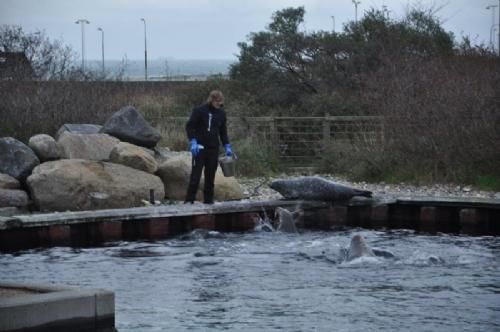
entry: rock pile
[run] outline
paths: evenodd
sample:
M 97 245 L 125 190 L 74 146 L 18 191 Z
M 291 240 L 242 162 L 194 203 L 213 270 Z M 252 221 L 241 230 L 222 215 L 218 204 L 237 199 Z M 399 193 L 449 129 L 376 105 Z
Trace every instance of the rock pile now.
M 88 210 L 142 206 L 144 200 L 149 200 L 151 190 L 156 201 L 176 201 L 184 199 L 191 166 L 191 157 L 189 153 L 170 152 L 167 148 L 158 146 L 161 137 L 158 131 L 147 122 L 138 110 L 130 105 L 121 109 L 110 117 L 103 126 L 91 124 L 63 124 L 54 137 L 46 134 L 41 134 L 31 137 L 27 145 L 12 137 L 0 137 L 0 215 L 20 213 L 29 209 L 37 211 L 65 211 Z M 235 178 L 224 178 L 219 169 L 216 176 L 215 200 L 241 199 L 244 193 Z

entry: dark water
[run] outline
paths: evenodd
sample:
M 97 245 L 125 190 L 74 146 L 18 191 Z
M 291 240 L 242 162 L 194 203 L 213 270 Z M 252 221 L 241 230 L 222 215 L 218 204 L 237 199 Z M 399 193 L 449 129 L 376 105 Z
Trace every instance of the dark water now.
M 219 235 L 170 239 L 159 242 L 121 242 L 108 247 L 78 249 L 70 248 L 57 248 L 27 251 L 15 254 L 0 254 L 0 279 L 8 280 L 43 282 L 110 289 L 116 294 L 116 322 L 119 331 L 419 331 L 500 331 L 500 237 L 425 236 L 406 231 L 386 232 L 350 230 L 339 232 L 307 232 L 302 234 L 258 233 Z M 371 246 L 392 252 L 396 258 L 360 258 L 351 262 L 339 261 L 339 252 L 348 245 L 354 233 L 361 233 Z

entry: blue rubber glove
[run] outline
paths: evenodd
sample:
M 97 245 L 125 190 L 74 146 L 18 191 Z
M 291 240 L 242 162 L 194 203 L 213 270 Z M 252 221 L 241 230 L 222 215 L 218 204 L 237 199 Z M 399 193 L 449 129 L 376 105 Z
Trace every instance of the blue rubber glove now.
M 194 138 L 190 140 L 190 149 L 193 156 L 194 157 L 196 157 L 199 153 L 199 148 L 197 140 Z
M 224 145 L 225 153 L 226 156 L 232 156 L 233 152 L 232 151 L 231 146 L 229 143 Z

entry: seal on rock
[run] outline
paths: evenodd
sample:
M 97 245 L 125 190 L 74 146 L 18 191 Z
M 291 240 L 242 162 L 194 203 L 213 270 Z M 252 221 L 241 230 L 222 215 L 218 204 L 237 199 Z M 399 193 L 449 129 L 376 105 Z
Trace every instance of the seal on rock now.
M 274 190 L 278 192 L 287 199 L 299 199 L 325 201 L 343 201 L 351 199 L 354 196 L 372 197 L 372 191 L 361 190 L 342 185 L 332 181 L 316 176 L 307 176 L 290 179 L 280 179 L 272 181 L 269 186 Z

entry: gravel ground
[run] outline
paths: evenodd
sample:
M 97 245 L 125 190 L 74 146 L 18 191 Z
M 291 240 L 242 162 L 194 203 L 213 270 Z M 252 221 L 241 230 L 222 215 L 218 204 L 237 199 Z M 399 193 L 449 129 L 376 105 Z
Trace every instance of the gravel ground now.
M 344 185 L 350 186 L 354 188 L 372 191 L 374 196 L 397 197 L 417 196 L 434 197 L 438 197 L 487 198 L 500 200 L 500 192 L 479 190 L 471 186 L 467 186 L 454 184 L 437 184 L 421 186 L 417 186 L 403 183 L 395 184 L 356 182 L 350 182 L 343 178 L 330 175 L 317 174 L 317 175 Z M 267 185 L 273 180 L 279 179 L 295 177 L 284 174 L 273 178 L 238 178 L 238 181 L 242 186 L 246 195 L 250 196 L 250 199 L 260 200 L 267 199 L 279 199 L 283 197 Z

